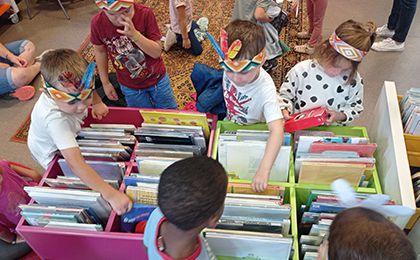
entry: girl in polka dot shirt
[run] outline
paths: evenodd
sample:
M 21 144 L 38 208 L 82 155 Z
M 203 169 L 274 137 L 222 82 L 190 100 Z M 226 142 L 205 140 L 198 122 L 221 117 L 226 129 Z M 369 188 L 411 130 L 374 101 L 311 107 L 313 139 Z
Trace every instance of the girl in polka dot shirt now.
M 316 48 L 313 59 L 303 61 L 295 65 L 287 74 L 280 90 L 280 100 L 282 112 L 286 120 L 293 114 L 319 107 L 326 107 L 328 112 L 327 124 L 345 124 L 350 122 L 360 115 L 363 110 L 363 80 L 357 71 L 358 66 L 371 47 L 375 40 L 375 25 L 370 22 L 363 24 L 352 20 L 348 20 L 340 25 L 331 36 L 331 37 Z

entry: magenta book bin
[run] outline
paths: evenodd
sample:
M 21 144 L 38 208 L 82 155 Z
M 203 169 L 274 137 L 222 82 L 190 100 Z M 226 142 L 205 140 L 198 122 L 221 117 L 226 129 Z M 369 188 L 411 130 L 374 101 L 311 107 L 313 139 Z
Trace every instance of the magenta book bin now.
M 103 232 L 84 231 L 68 229 L 49 228 L 30 226 L 22 217 L 17 227 L 17 231 L 27 242 L 38 255 L 43 259 L 57 259 L 61 260 L 72 259 L 82 260 L 111 259 L 147 259 L 147 255 L 143 245 L 143 235 L 130 233 L 120 232 L 120 217 L 113 211 L 112 211 Z M 92 119 L 89 108 L 89 115 L 84 121 L 84 126 L 88 126 L 93 123 L 109 123 L 132 124 L 139 127 L 143 121 L 138 108 L 130 108 L 110 107 L 109 114 L 101 120 Z M 43 187 L 45 178 L 54 178 L 58 175 L 63 175 L 58 162 L 57 156 L 45 173 L 39 185 Z M 217 123 L 217 116 L 211 115 L 206 116 L 212 120 L 211 127 L 211 132 L 208 144 L 208 156 L 211 155 L 214 136 Z M 126 170 L 125 175 L 129 175 L 136 166 L 134 151 L 130 161 L 126 163 Z M 123 192 L 125 188 L 122 183 L 119 190 Z

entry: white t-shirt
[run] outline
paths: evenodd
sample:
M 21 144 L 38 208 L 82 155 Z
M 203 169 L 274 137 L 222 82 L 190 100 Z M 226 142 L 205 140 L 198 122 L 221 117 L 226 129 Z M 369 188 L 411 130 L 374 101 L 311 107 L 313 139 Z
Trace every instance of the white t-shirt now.
M 224 98 L 227 109 L 227 119 L 239 124 L 251 124 L 263 122 L 267 122 L 268 123 L 278 119 L 282 119 L 283 117 L 281 112 L 280 105 L 274 82 L 269 74 L 264 69 L 260 68 L 260 73 L 257 79 L 253 82 L 244 86 L 237 86 L 229 80 L 225 72 L 223 78 L 223 82 Z
M 144 236 L 144 245 L 147 249 L 148 258 L 152 260 L 162 260 L 173 259 L 163 252 L 158 249 L 157 240 L 159 232 L 161 225 L 166 219 L 158 207 L 152 213 L 149 218 L 146 225 Z M 194 253 L 190 256 L 183 260 L 205 260 L 216 259 L 208 246 L 208 244 L 200 234 L 197 238 L 199 244 L 197 248 Z
M 79 146 L 75 138 L 77 136 L 77 132 L 80 131 L 83 118 L 85 118 L 87 114 L 87 110 L 80 114 L 68 114 L 63 112 L 58 108 L 57 104 L 44 93 L 42 93 L 34 107 L 31 116 L 31 122 L 28 135 L 28 147 L 34 159 L 45 169 L 47 169 L 55 154 L 60 150 Z
M 324 70 L 316 60 L 310 59 L 298 63 L 288 72 L 280 89 L 280 99 L 281 107 L 286 109 L 292 114 L 301 112 L 322 106 L 335 111 L 343 112 L 347 117 L 346 121 L 340 123 L 346 124 L 352 121 L 362 113 L 363 109 L 363 81 L 358 72 L 350 84 L 347 83 L 350 72 L 346 72 L 341 75 L 332 77 L 326 74 Z

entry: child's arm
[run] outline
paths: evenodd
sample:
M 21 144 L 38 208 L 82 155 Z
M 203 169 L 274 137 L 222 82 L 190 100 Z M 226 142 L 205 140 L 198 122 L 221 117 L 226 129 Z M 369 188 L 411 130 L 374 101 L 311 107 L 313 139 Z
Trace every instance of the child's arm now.
M 131 210 L 132 204 L 131 200 L 124 194 L 118 191 L 113 188 L 108 184 L 87 164 L 82 156 L 79 148 L 76 147 L 60 150 L 61 153 L 69 165 L 72 171 L 85 183 L 93 190 L 100 192 L 104 199 L 108 201 L 119 216 Z
M 122 19 L 121 23 L 124 27 L 123 31 L 122 29 L 117 29 L 117 32 L 128 37 L 129 38 L 145 53 L 151 57 L 155 59 L 159 58 L 161 56 L 162 48 L 160 41 L 156 41 L 149 39 L 137 30 L 136 29 L 131 19 L 127 16 L 122 16 Z
M 98 95 L 96 90 L 95 89 L 93 93 L 92 112 L 92 117 L 100 120 L 108 114 L 109 110 L 107 106 L 103 103 L 101 97 Z
M 279 96 L 280 108 L 281 108 L 284 119 L 287 120 L 289 119 L 291 114 L 293 114 L 294 108 L 293 106 L 296 98 L 296 93 L 297 89 L 299 86 L 299 79 L 293 67 L 287 74 L 282 84 L 279 92 Z
M 188 49 L 191 47 L 191 43 L 189 38 L 188 36 L 187 25 L 185 9 L 185 5 L 182 5 L 177 7 L 178 15 L 178 22 L 180 25 L 182 38 L 183 48 Z
M 265 23 L 266 22 L 271 22 L 273 19 L 268 16 L 264 8 L 262 7 L 258 7 L 257 5 L 255 12 L 254 11 L 254 16 L 257 21 Z
M 38 173 L 35 171 L 31 169 L 25 168 L 14 164 L 10 164 L 10 168 L 16 172 L 20 175 L 26 177 L 28 177 L 37 182 L 38 182 L 41 180 L 42 176 Z
M 269 132 L 270 131 L 265 150 L 263 158 L 260 164 L 256 174 L 253 179 L 252 186 L 253 190 L 258 192 L 262 192 L 267 188 L 268 182 L 269 177 L 271 169 L 277 157 L 281 147 L 283 140 L 284 131 L 283 133 L 284 122 L 283 119 L 278 119 L 268 123 Z
M 111 100 L 118 100 L 118 96 L 114 88 L 109 79 L 108 70 L 108 58 L 106 46 L 102 45 L 93 45 L 94 47 L 95 58 L 97 65 L 98 71 L 106 96 Z

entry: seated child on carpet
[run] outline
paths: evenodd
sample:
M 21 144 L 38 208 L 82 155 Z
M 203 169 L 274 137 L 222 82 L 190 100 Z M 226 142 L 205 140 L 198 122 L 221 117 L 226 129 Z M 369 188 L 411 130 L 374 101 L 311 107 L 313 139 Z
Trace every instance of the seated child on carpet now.
M 99 74 L 106 96 L 111 100 L 119 100 L 114 87 L 110 82 L 108 72 L 108 56 L 110 57 L 115 70 L 123 94 L 129 107 L 176 109 L 177 105 L 165 66 L 161 56 L 162 48 L 160 40 L 161 36 L 154 13 L 150 8 L 140 4 L 134 3 L 134 0 L 96 0 L 97 6 L 102 10 L 93 17 L 91 24 L 91 41 L 94 46 L 96 60 Z
M 261 27 L 253 22 L 247 21 L 235 20 L 228 25 L 222 32 L 221 47 L 225 57 L 220 63 L 224 69 L 223 82 L 223 87 L 224 97 L 227 109 L 227 119 L 240 124 L 253 124 L 261 122 L 267 122 L 270 133 L 263 158 L 253 179 L 252 186 L 255 191 L 261 192 L 265 190 L 267 186 L 270 172 L 280 150 L 283 139 L 283 128 L 284 124 L 275 86 L 271 76 L 261 67 L 265 60 L 265 40 L 264 33 Z
M 120 215 L 130 210 L 132 206 L 131 200 L 124 194 L 116 190 L 104 181 L 85 161 L 81 154 L 76 138 L 77 132 L 81 130 L 82 120 L 87 116 L 87 107 L 92 104 L 92 114 L 94 118 L 100 119 L 108 114 L 108 108 L 103 103 L 94 89 L 93 78 L 94 72 L 87 82 L 81 82 L 88 68 L 94 70 L 94 63 L 88 66 L 86 61 L 75 51 L 68 49 L 59 49 L 49 51 L 42 56 L 41 73 L 43 80 L 43 92 L 34 106 L 31 116 L 31 122 L 28 135 L 28 146 L 33 158 L 46 170 L 57 153 L 61 153 L 73 172 L 93 190 L 98 191 L 111 205 L 114 210 Z
M 40 63 L 35 61 L 35 53 L 36 49 L 34 44 L 28 40 L 21 40 L 8 43 L 4 45 L 0 43 L 0 95 L 9 94 L 23 101 L 27 100 L 33 97 L 35 93 L 35 89 L 31 86 L 24 86 L 31 82 L 38 74 L 40 70 Z
M 277 58 L 283 55 L 283 51 L 282 46 L 279 39 L 279 35 L 278 28 L 274 28 L 270 23 L 273 19 L 281 14 L 281 9 L 278 5 L 274 0 L 235 0 L 233 15 L 231 20 L 245 20 L 255 22 L 263 28 L 266 41 L 266 55 L 267 59 L 263 66 L 263 68 L 269 72 L 273 70 L 277 67 L 278 63 Z
M 193 21 L 193 4 L 192 0 L 169 0 L 170 22 L 171 24 L 167 34 L 165 44 L 171 40 L 170 38 L 174 36 L 170 34 L 175 34 L 176 38 L 176 43 L 181 47 L 185 49 L 192 54 L 197 56 L 201 54 L 203 50 L 200 42 L 193 31 L 199 27 L 195 21 Z M 168 49 L 169 46 L 165 46 L 165 50 Z
M 328 124 L 336 123 L 341 124 L 350 123 L 362 113 L 363 109 L 363 80 L 357 71 L 358 67 L 374 42 L 375 40 L 375 28 L 374 24 L 369 22 L 364 24 L 352 20 L 348 20 L 340 25 L 329 38 L 316 48 L 313 59 L 309 59 L 296 64 L 287 74 L 280 90 L 280 99 L 283 115 L 286 120 L 290 118 L 290 115 L 322 106 L 328 108 Z
M 224 206 L 224 202 L 227 190 L 227 174 L 221 165 L 217 161 L 205 156 L 201 157 L 193 157 L 181 160 L 176 162 L 165 169 L 161 176 L 158 189 L 158 208 L 153 211 L 147 223 L 144 236 L 144 245 L 147 249 L 149 259 L 197 259 L 202 260 L 215 258 L 200 233 L 206 227 L 215 227 L 223 212 Z
M 4 160 L 0 160 L 0 259 L 17 259 L 27 254 L 31 251 L 30 247 L 24 242 L 16 232 L 15 229 L 21 217 L 19 207 L 20 204 L 26 204 L 31 200 L 23 188 L 27 186 L 37 185 L 37 182 L 41 179 L 41 175 L 34 171 L 26 167 Z M 28 181 L 21 177 L 26 177 L 31 179 L 34 181 Z
M 318 259 L 341 260 L 361 259 L 368 260 L 375 260 L 379 259 L 386 260 L 402 259 L 407 260 L 416 260 L 416 255 L 414 249 L 404 232 L 397 226 L 379 213 L 366 208 L 358 207 L 343 211 L 336 216 L 330 228 L 327 242 L 323 242 L 318 251 Z

